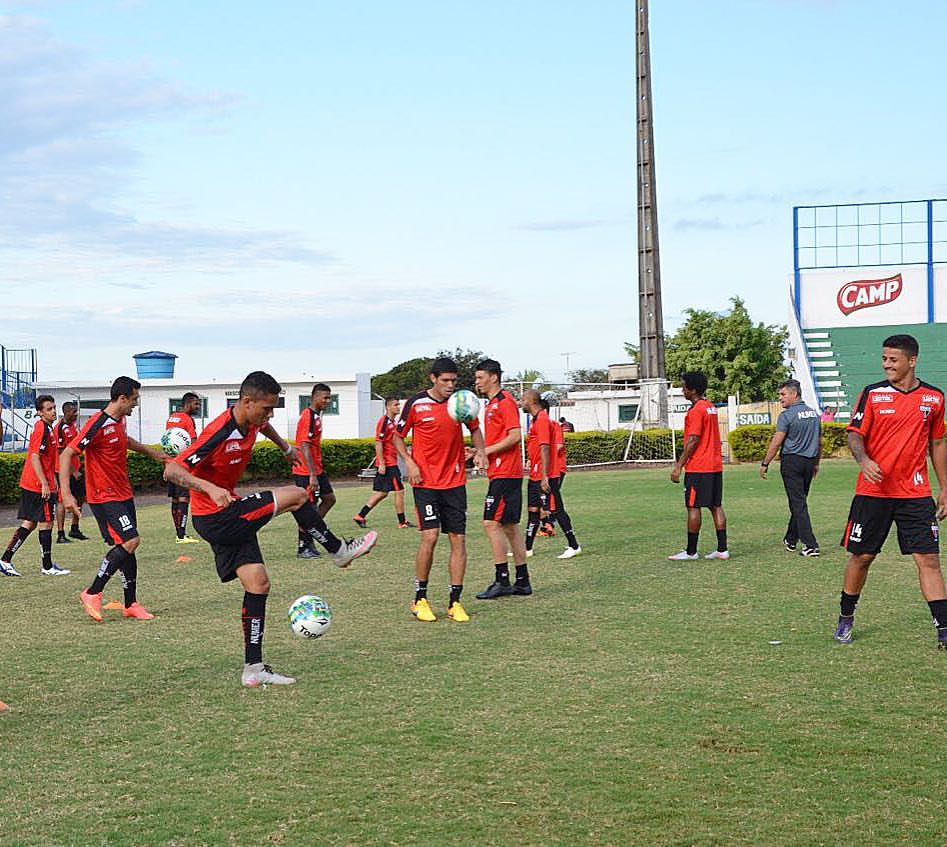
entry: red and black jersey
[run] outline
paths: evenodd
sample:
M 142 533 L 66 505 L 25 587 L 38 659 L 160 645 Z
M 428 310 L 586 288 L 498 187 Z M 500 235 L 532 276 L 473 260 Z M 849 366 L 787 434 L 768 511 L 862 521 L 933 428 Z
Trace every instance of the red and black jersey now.
M 507 391 L 501 389 L 485 406 L 484 439 L 488 447 L 503 440 L 511 430 L 521 428 L 520 411 L 517 403 Z M 489 479 L 500 478 L 522 478 L 523 472 L 521 445 L 517 443 L 501 453 L 494 453 L 489 456 L 488 475 Z
M 859 473 L 855 494 L 888 498 L 914 498 L 931 496 L 927 459 L 930 440 L 944 438 L 945 397 L 941 390 L 922 381 L 911 391 L 901 391 L 885 380 L 865 387 L 854 409 L 848 431 L 858 433 L 863 437 L 867 454 L 881 469 L 884 477 L 880 483 L 872 482 Z
M 67 423 L 64 418 L 60 418 L 53 427 L 53 435 L 56 446 L 56 459 L 55 468 L 58 475 L 59 469 L 59 454 L 71 443 L 78 433 L 78 427 L 74 423 Z M 81 463 L 80 454 L 73 454 L 71 462 L 73 471 L 78 472 Z
M 134 497 L 127 471 L 127 433 L 125 419 L 115 420 L 103 410 L 94 414 L 68 446 L 77 451 L 84 453 L 86 464 L 86 489 L 87 499 L 90 504 L 129 500 Z
M 567 465 L 567 450 L 564 437 L 565 433 L 574 432 L 575 430 L 573 424 L 564 424 L 559 422 L 561 440 L 559 446 L 560 468 L 560 472 L 565 472 Z
M 532 419 L 526 441 L 527 457 L 529 465 L 529 479 L 533 481 L 540 481 L 542 477 L 541 450 L 542 445 L 549 447 L 549 458 L 546 477 L 551 478 L 558 476 L 556 459 L 553 453 L 553 426 L 545 409 L 541 409 Z
M 418 487 L 443 490 L 466 484 L 466 459 L 461 424 L 451 418 L 447 411 L 447 403 L 433 398 L 425 390 L 406 401 L 397 423 L 397 432 L 403 439 L 412 431 L 412 458 L 420 470 L 421 481 Z M 479 429 L 479 420 L 475 418 L 466 425 L 471 432 Z
M 696 449 L 685 464 L 685 470 L 689 472 L 718 472 L 723 470 L 721 443 L 716 406 L 702 398 L 694 403 L 685 415 L 684 440 L 685 445 L 692 435 L 696 435 L 699 439 Z
M 193 417 L 189 414 L 185 412 L 173 412 L 166 421 L 166 431 L 175 428 L 180 428 L 185 430 L 193 441 L 197 436 L 195 423 Z
M 375 437 L 375 441 L 382 445 L 382 459 L 387 468 L 397 465 L 398 458 L 396 449 L 393 442 L 393 438 L 396 430 L 396 426 L 394 421 L 385 414 L 378 422 L 376 426 Z M 377 455 L 375 462 L 377 466 Z
M 259 430 L 255 427 L 249 427 L 245 433 L 240 430 L 231 408 L 220 414 L 203 429 L 199 437 L 173 460 L 199 478 L 225 489 L 236 497 L 235 489 L 250 459 Z M 227 508 L 217 504 L 206 494 L 198 490 L 191 490 L 191 512 L 195 515 L 213 514 Z
M 551 447 L 550 468 L 550 477 L 560 477 L 566 470 L 566 457 L 563 430 L 560 424 L 550 420 L 550 430 L 552 441 Z
M 28 445 L 27 454 L 20 477 L 20 488 L 37 493 L 42 492 L 42 484 L 33 467 L 31 456 L 38 455 L 43 475 L 51 492 L 55 492 L 57 488 L 56 481 L 56 469 L 58 453 L 56 448 L 52 425 L 40 418 L 34 425 Z
M 319 475 L 324 473 L 323 459 L 321 450 L 322 430 L 322 420 L 320 415 L 310 407 L 304 410 L 300 416 L 297 426 L 295 441 L 298 449 L 303 443 L 308 444 L 312 459 L 314 472 Z M 298 459 L 293 466 L 292 471 L 293 475 L 309 476 L 310 471 L 303 458 L 300 450 Z

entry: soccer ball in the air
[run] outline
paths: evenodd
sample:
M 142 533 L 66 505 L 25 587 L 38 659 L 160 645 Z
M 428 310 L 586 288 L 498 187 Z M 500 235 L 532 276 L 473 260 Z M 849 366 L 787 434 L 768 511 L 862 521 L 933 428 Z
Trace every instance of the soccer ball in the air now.
M 327 602 L 315 595 L 303 595 L 295 600 L 291 605 L 288 611 L 288 617 L 293 633 L 300 637 L 310 639 L 318 638 L 325 634 L 331 626 L 332 612 Z
M 459 389 L 451 394 L 447 401 L 447 410 L 450 417 L 456 421 L 464 423 L 469 422 L 476 418 L 479 413 L 480 405 L 479 401 L 472 391 L 464 389 Z
M 179 427 L 172 427 L 163 433 L 161 439 L 161 446 L 165 453 L 172 456 L 176 456 L 182 451 L 191 445 L 191 438 L 187 431 Z

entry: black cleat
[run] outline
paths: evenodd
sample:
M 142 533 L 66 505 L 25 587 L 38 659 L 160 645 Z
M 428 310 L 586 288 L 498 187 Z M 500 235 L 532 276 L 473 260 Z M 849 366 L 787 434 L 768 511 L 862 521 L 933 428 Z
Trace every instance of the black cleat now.
M 477 599 L 485 600 L 494 599 L 506 596 L 511 596 L 514 592 L 513 586 L 508 584 L 504 585 L 495 581 L 488 586 L 485 590 L 476 595 Z
M 89 540 L 87 536 L 83 534 L 81 530 L 77 529 L 71 529 L 69 533 L 69 538 L 75 539 L 81 541 Z
M 57 544 L 67 544 L 72 542 L 67 538 L 65 534 L 61 534 L 57 536 L 56 541 Z
M 321 558 L 320 553 L 315 549 L 307 547 L 302 547 L 298 549 L 296 556 L 299 559 L 312 559 Z
M 528 596 L 532 594 L 533 590 L 530 583 L 527 582 L 524 584 L 515 583 L 511 586 L 512 590 L 512 596 Z

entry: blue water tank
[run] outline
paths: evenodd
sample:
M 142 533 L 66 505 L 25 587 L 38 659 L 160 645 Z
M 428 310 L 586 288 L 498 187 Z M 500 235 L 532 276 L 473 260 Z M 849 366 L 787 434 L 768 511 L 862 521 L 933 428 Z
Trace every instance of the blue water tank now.
M 158 351 L 150 351 L 143 353 L 135 354 L 134 358 L 136 366 L 138 379 L 173 379 L 176 356 L 175 354 Z

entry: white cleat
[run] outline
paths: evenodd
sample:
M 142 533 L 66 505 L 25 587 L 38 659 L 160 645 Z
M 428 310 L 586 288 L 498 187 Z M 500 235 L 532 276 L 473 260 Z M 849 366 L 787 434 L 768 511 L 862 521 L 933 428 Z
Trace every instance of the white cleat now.
M 291 677 L 282 675 L 274 672 L 270 666 L 262 663 L 256 663 L 254 664 L 245 664 L 241 679 L 242 685 L 246 687 L 256 687 L 262 685 L 290 685 L 295 683 L 296 679 Z
M 698 560 L 700 557 L 698 553 L 692 554 L 687 553 L 685 549 L 675 554 L 667 556 L 667 559 L 671 561 L 689 561 Z
M 22 575 L 11 563 L 0 560 L 0 576 L 21 577 Z
M 709 553 L 704 556 L 705 559 L 730 560 L 730 555 L 729 551 L 714 551 Z
M 340 568 L 346 568 L 353 560 L 370 552 L 377 540 L 378 536 L 377 531 L 372 530 L 360 538 L 349 540 L 343 540 L 342 545 L 337 553 L 333 554 L 333 556 L 336 566 Z
M 534 553 L 534 549 L 527 549 L 526 554 L 527 558 L 533 557 Z
M 68 569 L 63 568 L 53 563 L 49 568 L 42 568 L 40 573 L 44 576 L 65 576 L 72 572 Z
M 557 556 L 557 559 L 570 559 L 577 556 L 581 554 L 582 550 L 581 547 L 573 548 L 568 546 L 561 555 Z

